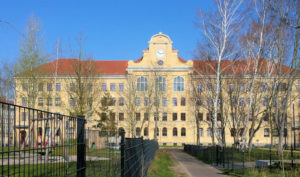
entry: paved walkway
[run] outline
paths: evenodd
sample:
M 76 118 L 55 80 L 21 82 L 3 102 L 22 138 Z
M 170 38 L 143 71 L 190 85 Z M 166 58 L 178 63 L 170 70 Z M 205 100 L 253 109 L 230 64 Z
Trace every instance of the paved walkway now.
M 171 157 L 177 166 L 174 168 L 181 168 L 178 170 L 186 175 L 184 176 L 191 177 L 224 177 L 227 175 L 223 175 L 222 172 L 215 168 L 198 160 L 186 153 L 181 150 L 177 149 L 171 149 L 167 151 L 170 152 L 171 156 Z

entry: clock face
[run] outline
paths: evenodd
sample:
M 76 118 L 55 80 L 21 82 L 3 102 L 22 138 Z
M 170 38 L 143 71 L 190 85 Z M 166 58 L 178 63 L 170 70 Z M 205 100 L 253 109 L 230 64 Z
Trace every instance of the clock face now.
M 157 49 L 155 55 L 156 53 L 156 57 L 159 59 L 161 59 L 165 58 L 166 53 L 164 49 Z

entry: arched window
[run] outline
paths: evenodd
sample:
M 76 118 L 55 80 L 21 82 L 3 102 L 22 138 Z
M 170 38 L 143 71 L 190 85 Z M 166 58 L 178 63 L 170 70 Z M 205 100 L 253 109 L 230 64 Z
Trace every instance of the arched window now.
M 147 91 L 148 84 L 147 79 L 146 77 L 142 76 L 140 77 L 138 77 L 137 80 L 137 91 Z
M 120 137 L 121 135 L 121 133 L 126 131 L 123 129 L 125 128 L 120 127 L 118 130 L 119 134 Z
M 184 78 L 179 76 L 178 76 L 174 78 L 174 91 L 184 91 Z
M 145 127 L 144 130 L 144 136 L 149 136 L 149 134 L 148 127 Z
M 156 78 L 156 83 L 155 81 L 156 86 L 156 90 L 159 91 L 166 91 L 166 81 L 165 77 L 159 76 L 157 77 Z
M 181 136 L 186 136 L 186 129 L 185 128 L 181 128 Z
M 164 127 L 162 132 L 162 136 L 167 136 L 167 129 L 168 128 Z
M 138 126 L 136 129 L 136 135 L 137 137 L 141 136 L 141 130 Z
M 177 128 L 173 128 L 173 136 L 177 136 Z

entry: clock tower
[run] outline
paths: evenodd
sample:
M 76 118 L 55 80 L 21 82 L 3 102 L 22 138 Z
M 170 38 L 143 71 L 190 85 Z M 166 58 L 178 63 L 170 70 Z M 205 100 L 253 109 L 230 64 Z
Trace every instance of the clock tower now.
M 157 67 L 165 69 L 173 69 L 178 67 L 183 68 L 190 69 L 190 67 L 193 67 L 193 63 L 190 59 L 186 61 L 178 57 L 178 50 L 174 49 L 172 46 L 173 43 L 168 35 L 164 34 L 160 32 L 160 33 L 153 35 L 148 43 L 149 46 L 148 49 L 143 50 L 143 57 L 136 61 L 129 61 L 128 64 L 128 69 L 136 69 L 157 68 Z

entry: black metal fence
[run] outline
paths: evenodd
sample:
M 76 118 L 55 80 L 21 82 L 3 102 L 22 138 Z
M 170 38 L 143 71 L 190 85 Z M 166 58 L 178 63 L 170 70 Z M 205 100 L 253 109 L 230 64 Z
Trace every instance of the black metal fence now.
M 224 169 L 233 169 L 231 170 L 240 169 L 250 168 L 261 167 L 278 168 L 279 162 L 285 163 L 286 167 L 291 168 L 299 166 L 300 158 L 300 151 L 286 150 L 283 153 L 283 161 L 275 149 L 267 148 L 253 148 L 250 153 L 248 150 L 244 150 L 233 147 L 208 146 L 190 145 L 184 144 L 184 151 L 196 157 L 206 163 L 214 165 Z
M 137 176 L 146 177 L 147 175 L 148 170 L 152 161 L 153 161 L 155 154 L 158 149 L 158 145 L 157 141 L 153 140 L 143 140 L 143 137 L 139 138 L 125 138 L 124 140 L 125 132 L 122 132 L 122 136 L 121 149 L 121 156 L 122 160 L 121 169 L 121 176 L 124 177 L 135 177 Z
M 73 117 L 30 108 L 2 102 L 0 103 L 0 176 L 81 176 L 100 176 L 113 177 L 120 176 L 124 177 L 133 176 L 147 176 L 148 169 L 158 147 L 157 142 L 152 140 L 143 140 L 143 138 L 125 138 L 125 132 L 102 132 L 85 128 L 86 120 L 82 116 Z

